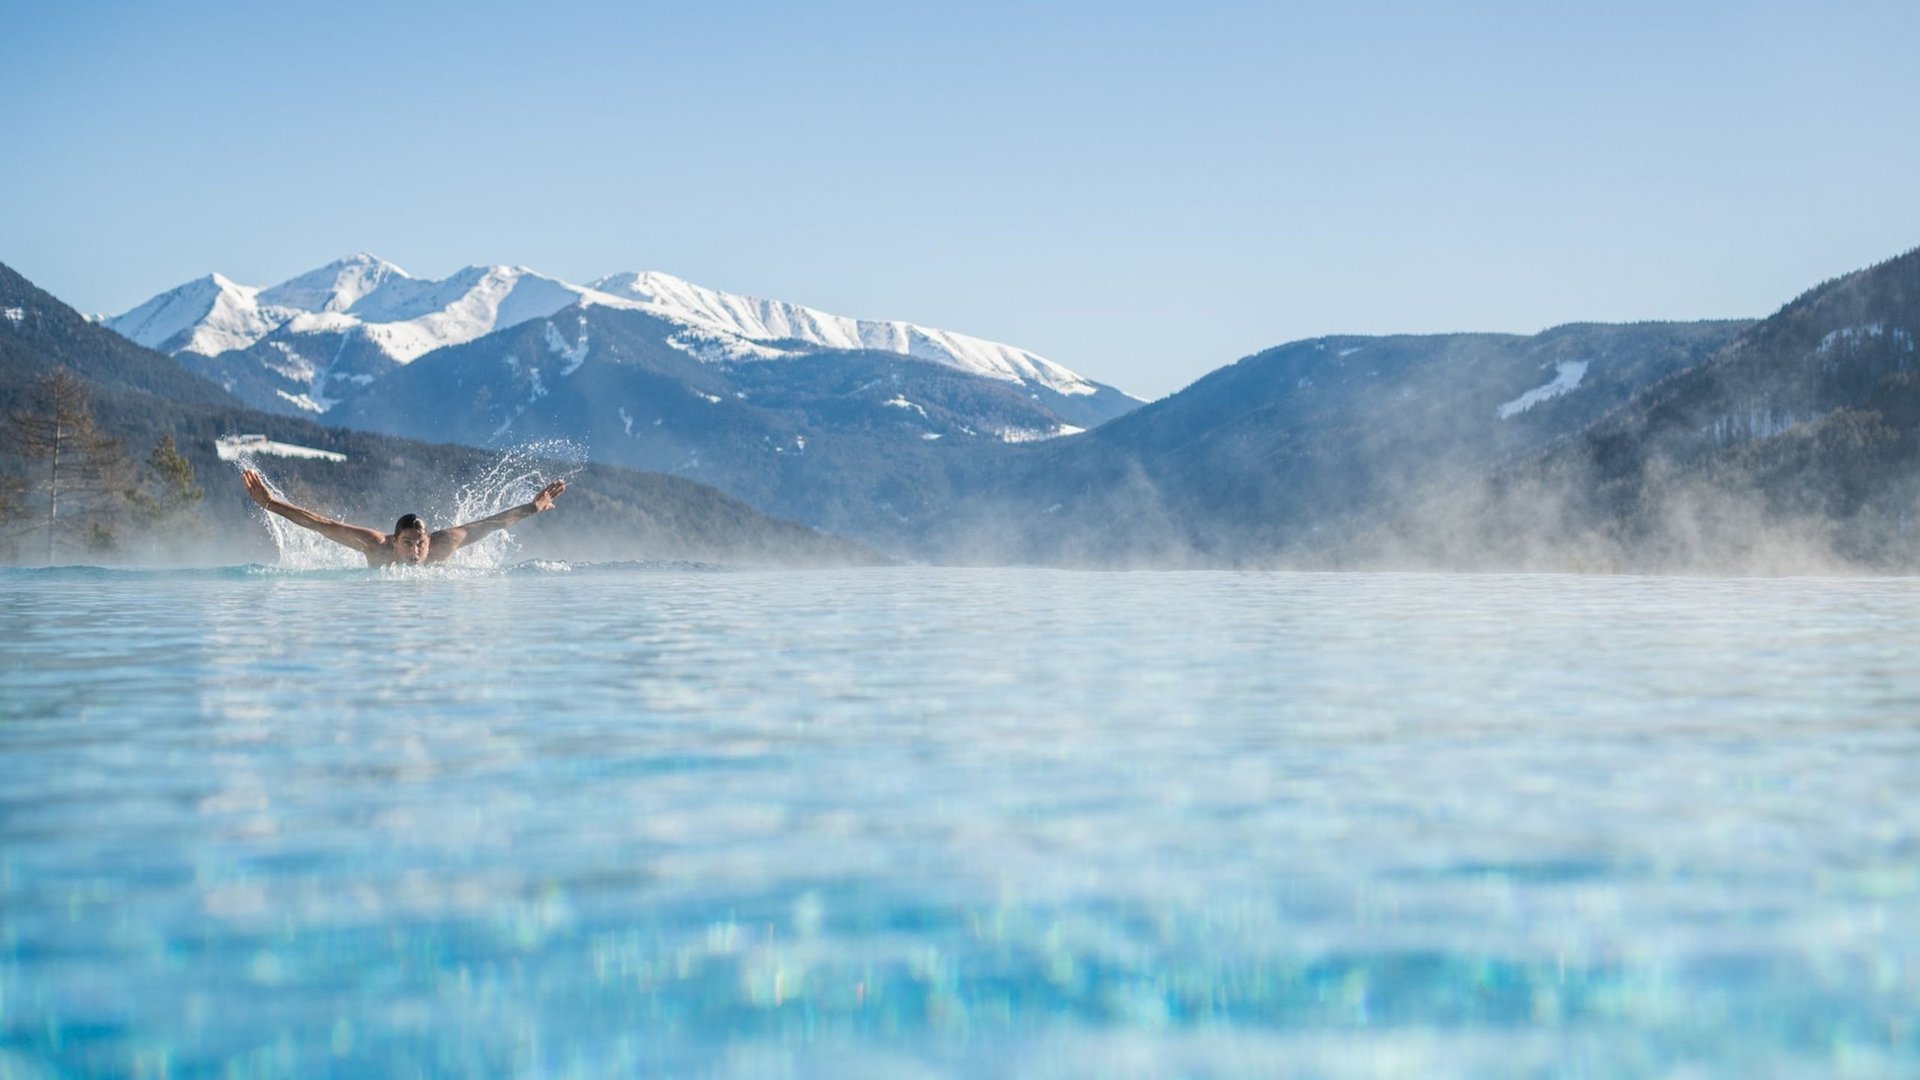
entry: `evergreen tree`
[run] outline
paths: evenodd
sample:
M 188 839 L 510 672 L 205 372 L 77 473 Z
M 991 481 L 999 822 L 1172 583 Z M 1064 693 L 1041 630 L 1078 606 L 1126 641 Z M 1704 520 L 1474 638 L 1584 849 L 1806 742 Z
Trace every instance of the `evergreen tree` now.
M 33 406 L 13 412 L 0 435 L 0 448 L 22 460 L 21 474 L 26 482 L 24 513 L 14 515 L 14 522 L 22 527 L 45 530 L 47 562 L 53 562 L 61 545 L 80 546 L 93 553 L 109 550 L 117 543 L 120 519 L 133 478 L 118 441 L 97 429 L 85 382 L 63 368 L 41 378 Z
M 130 498 L 136 518 L 146 528 L 184 528 L 189 514 L 204 499 L 204 491 L 198 486 L 192 464 L 178 451 L 171 433 L 162 436 L 146 463 L 146 478 L 144 483 L 133 491 Z

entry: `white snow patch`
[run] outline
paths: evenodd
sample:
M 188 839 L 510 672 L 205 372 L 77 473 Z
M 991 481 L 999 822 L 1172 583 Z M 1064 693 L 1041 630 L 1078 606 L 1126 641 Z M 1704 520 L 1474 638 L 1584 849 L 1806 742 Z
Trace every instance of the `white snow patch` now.
M 324 405 L 316 401 L 307 394 L 291 394 L 283 390 L 275 389 L 275 394 L 300 409 L 318 414 L 323 413 L 332 402 Z
M 1005 443 L 1024 443 L 1040 441 L 1081 433 L 1086 429 L 1068 424 L 1061 424 L 1051 429 L 1003 429 L 997 435 Z
M 1839 329 L 1824 335 L 1817 348 L 1821 354 L 1829 352 L 1842 343 L 1850 345 L 1861 339 L 1881 337 L 1885 332 L 1884 323 L 1875 322 L 1858 326 Z
M 1498 418 L 1504 420 L 1525 411 L 1542 402 L 1566 394 L 1579 386 L 1589 367 L 1589 361 L 1565 361 L 1556 363 L 1557 375 L 1551 382 L 1535 388 L 1500 406 L 1498 410 Z
M 270 360 L 263 363 L 265 367 L 290 381 L 311 386 L 318 372 L 312 361 L 295 350 L 285 342 L 273 342 L 272 347 L 283 359 L 284 363 L 275 363 Z
M 301 335 L 337 333 L 349 333 L 361 325 L 361 321 L 350 315 L 335 312 L 317 313 L 302 312 L 287 321 L 281 328 L 290 333 Z
M 719 363 L 731 361 L 770 360 L 781 359 L 796 355 L 789 351 L 757 344 L 734 336 L 702 330 L 688 329 L 670 336 L 665 340 L 669 346 L 685 353 L 704 363 Z
M 10 322 L 17 325 L 23 321 L 25 312 L 23 308 L 17 307 L 9 307 L 0 312 L 0 316 L 2 316 Z
M 926 432 L 921 434 L 920 437 L 923 441 L 935 441 L 942 437 L 941 433 Z
M 703 399 L 712 404 L 717 404 L 721 403 L 723 399 L 717 395 L 713 395 L 694 390 L 694 395 Z
M 1363 350 L 1364 346 L 1355 346 L 1338 350 L 1337 356 L 1342 358 L 1350 356 Z
M 247 455 L 264 454 L 274 456 L 343 462 L 347 459 L 344 454 L 293 444 L 289 444 L 272 441 L 262 434 L 239 434 L 219 437 L 215 442 L 216 455 L 223 461 L 235 461 Z
M 634 419 L 624 406 L 617 408 L 617 415 L 622 421 L 625 434 L 631 437 L 633 430 Z
M 904 398 L 904 396 L 896 395 L 895 397 L 883 403 L 884 406 L 915 410 L 923 418 L 927 417 L 926 411 L 923 407 Z
M 501 423 L 492 434 L 489 441 L 497 441 L 510 429 L 512 425 L 525 410 L 527 406 L 523 404 L 516 407 L 512 413 L 505 417 Z
M 545 340 L 550 351 L 566 363 L 559 373 L 561 377 L 569 376 L 583 364 L 587 358 L 589 350 L 588 336 L 583 326 L 576 342 L 570 346 L 566 343 L 553 323 L 547 322 L 545 329 Z

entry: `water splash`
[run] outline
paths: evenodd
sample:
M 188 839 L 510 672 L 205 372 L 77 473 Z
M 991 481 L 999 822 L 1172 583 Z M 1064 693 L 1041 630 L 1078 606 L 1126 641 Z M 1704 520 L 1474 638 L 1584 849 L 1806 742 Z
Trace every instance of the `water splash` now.
M 482 474 L 458 488 L 441 518 L 428 520 L 463 524 L 530 501 L 541 488 L 555 479 L 572 479 L 583 470 L 587 459 L 586 447 L 569 439 L 557 438 L 528 442 L 505 450 Z M 506 529 L 460 549 L 449 564 L 473 568 L 496 568 L 504 565 L 520 551 L 520 543 Z
M 282 569 L 297 570 L 340 569 L 366 566 L 363 556 L 316 533 L 298 526 L 287 520 L 262 508 L 257 508 L 255 514 L 265 525 L 278 553 L 277 565 Z M 252 470 L 260 474 L 271 494 L 277 498 L 287 500 L 286 494 L 261 465 L 257 454 L 243 451 L 232 460 L 239 471 Z
M 435 528 L 474 521 L 527 501 L 553 479 L 572 479 L 584 469 L 588 456 L 583 446 L 566 438 L 529 442 L 502 451 L 479 475 L 459 486 L 446 501 L 429 505 L 425 518 Z M 365 567 L 361 554 L 263 509 L 258 511 L 276 547 L 280 569 L 311 570 Z M 493 570 L 503 567 L 520 551 L 520 543 L 506 529 L 460 549 L 449 561 L 434 568 L 455 567 L 465 570 Z M 235 458 L 236 468 L 259 471 L 274 497 L 287 498 L 253 454 L 241 454 Z

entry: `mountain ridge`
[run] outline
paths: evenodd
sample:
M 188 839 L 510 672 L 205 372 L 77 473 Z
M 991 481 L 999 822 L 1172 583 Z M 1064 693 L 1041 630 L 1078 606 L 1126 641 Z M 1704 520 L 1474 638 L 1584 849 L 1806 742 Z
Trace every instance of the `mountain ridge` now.
M 925 559 L 1082 565 L 1416 565 L 1566 567 L 1901 566 L 1919 563 L 1905 538 L 1919 508 L 1920 444 L 1920 249 L 1808 288 L 1765 319 L 1563 324 L 1535 334 L 1339 335 L 1282 344 L 1216 369 L 1161 401 L 1080 421 L 1063 419 L 1085 397 L 1015 380 L 986 380 L 909 355 L 846 347 L 879 330 L 805 309 L 713 293 L 663 274 L 618 275 L 595 284 L 633 294 L 609 304 L 583 302 L 424 357 L 379 379 L 355 374 L 343 384 L 332 421 L 469 442 L 582 434 L 600 456 L 709 481 L 759 506 Z M 768 335 L 799 333 L 834 345 Z
M 1065 397 L 1130 397 L 1019 347 L 901 321 L 854 319 L 792 303 L 721 292 L 657 271 L 621 272 L 580 286 L 521 266 L 468 266 L 439 280 L 414 278 L 397 265 L 362 251 L 269 287 L 243 286 L 215 273 L 170 290 L 102 323 L 143 345 L 169 353 L 261 408 L 323 414 L 345 395 L 337 380 L 364 386 L 436 349 L 458 345 L 578 305 L 640 310 L 681 325 L 667 340 L 698 359 L 781 359 L 822 349 L 879 351 L 939 363 L 985 378 L 1037 387 Z M 350 352 L 356 358 L 342 370 L 338 361 Z
M 1227 565 L 1338 561 L 1354 533 L 1386 508 L 1422 492 L 1477 479 L 1585 427 L 1662 378 L 1704 359 L 1751 323 L 1737 321 L 1563 324 L 1535 334 L 1341 335 L 1282 344 L 1214 370 L 1180 391 L 1076 437 L 1002 456 L 996 468 L 969 477 L 949 517 L 962 523 L 935 546 L 957 556 L 1100 565 Z

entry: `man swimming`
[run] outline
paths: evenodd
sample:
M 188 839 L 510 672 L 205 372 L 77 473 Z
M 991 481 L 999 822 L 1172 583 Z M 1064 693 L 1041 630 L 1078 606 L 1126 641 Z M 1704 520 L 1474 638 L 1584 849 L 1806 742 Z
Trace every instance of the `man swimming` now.
M 566 480 L 556 480 L 544 487 L 530 502 L 460 526 L 429 532 L 425 522 L 415 514 L 406 514 L 397 521 L 391 534 L 326 518 L 274 496 L 257 470 L 245 469 L 241 478 L 249 496 L 262 508 L 364 554 L 371 568 L 396 564 L 415 565 L 444 562 L 460 548 L 537 513 L 551 509 L 555 497 L 567 490 Z

